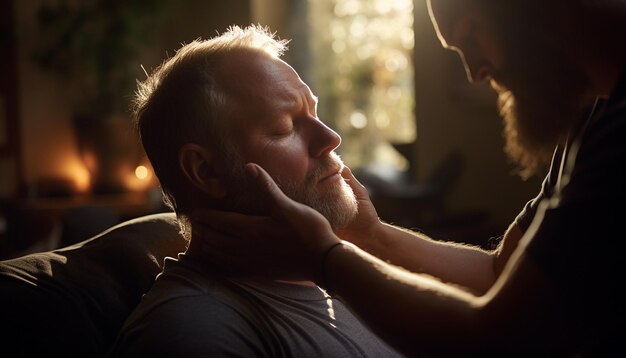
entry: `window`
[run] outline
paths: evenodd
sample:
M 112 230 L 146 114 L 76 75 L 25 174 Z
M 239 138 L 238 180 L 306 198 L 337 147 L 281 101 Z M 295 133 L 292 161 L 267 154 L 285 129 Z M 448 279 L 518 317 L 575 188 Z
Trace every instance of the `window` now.
M 338 131 L 344 139 L 339 151 L 346 164 L 353 168 L 371 164 L 390 166 L 399 170 L 407 170 L 408 161 L 393 148 L 393 144 L 405 144 L 414 142 L 416 137 L 414 110 L 414 92 L 412 54 L 414 44 L 413 27 L 413 4 L 411 0 L 308 0 L 308 35 L 312 58 L 308 62 L 309 83 L 320 99 L 319 115 L 322 120 Z

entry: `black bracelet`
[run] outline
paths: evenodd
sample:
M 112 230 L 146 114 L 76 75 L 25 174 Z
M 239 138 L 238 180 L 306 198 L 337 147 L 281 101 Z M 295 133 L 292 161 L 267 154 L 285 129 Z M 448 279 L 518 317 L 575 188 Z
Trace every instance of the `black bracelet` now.
M 325 252 L 323 254 L 321 262 L 321 279 L 320 286 L 326 290 L 329 294 L 330 289 L 328 286 L 328 284 L 326 272 L 326 263 L 329 255 L 332 250 L 337 247 L 343 244 L 342 243 L 341 241 L 334 244 L 327 248 Z

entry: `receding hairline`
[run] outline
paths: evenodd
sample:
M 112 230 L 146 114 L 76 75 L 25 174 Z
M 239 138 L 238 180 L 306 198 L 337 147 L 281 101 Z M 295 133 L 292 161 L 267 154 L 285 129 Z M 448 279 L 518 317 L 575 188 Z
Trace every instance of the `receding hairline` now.
M 280 58 L 287 49 L 287 45 L 289 41 L 277 38 L 275 32 L 271 32 L 268 27 L 253 24 L 243 28 L 237 25 L 232 25 L 223 33 L 205 40 L 199 38 L 181 46 L 173 56 L 167 58 L 143 81 L 139 81 L 132 104 L 131 109 L 135 116 L 139 116 L 149 103 L 155 92 L 159 92 L 164 80 L 172 73 L 188 67 L 185 63 L 194 62 L 194 58 L 201 61 L 212 53 L 217 56 L 216 62 L 220 62 L 221 54 L 237 50 L 247 50 L 259 52 L 275 58 Z
M 249 49 L 261 51 L 273 57 L 280 58 L 287 49 L 288 40 L 280 39 L 277 37 L 275 32 L 271 32 L 268 27 L 264 27 L 259 25 L 250 25 L 244 28 L 237 25 L 232 25 L 223 33 L 206 40 L 197 40 L 193 42 L 198 42 L 208 47 L 213 47 L 217 50 Z

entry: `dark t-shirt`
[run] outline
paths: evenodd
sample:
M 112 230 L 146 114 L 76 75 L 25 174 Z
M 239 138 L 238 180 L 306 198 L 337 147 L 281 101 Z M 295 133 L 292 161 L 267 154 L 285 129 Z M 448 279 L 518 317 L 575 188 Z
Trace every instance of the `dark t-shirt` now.
M 575 318 L 575 331 L 580 334 L 572 340 L 580 345 L 580 352 L 590 354 L 615 353 L 621 338 L 625 336 L 625 304 L 619 294 L 626 279 L 623 261 L 625 236 L 622 230 L 622 221 L 626 219 L 626 70 L 609 99 L 597 104 L 591 117 L 571 144 L 556 150 L 549 173 L 543 183 L 541 193 L 527 204 L 516 220 L 520 228 L 533 236 L 527 247 L 527 254 L 545 273 L 558 289 L 564 306 Z
M 380 357 L 389 358 L 401 356 L 365 327 L 341 301 L 328 295 L 319 287 L 249 278 L 225 278 L 207 270 L 204 264 L 181 253 L 178 260 L 166 257 L 164 268 L 152 287 L 126 321 L 110 354 L 111 357 L 347 357 Z

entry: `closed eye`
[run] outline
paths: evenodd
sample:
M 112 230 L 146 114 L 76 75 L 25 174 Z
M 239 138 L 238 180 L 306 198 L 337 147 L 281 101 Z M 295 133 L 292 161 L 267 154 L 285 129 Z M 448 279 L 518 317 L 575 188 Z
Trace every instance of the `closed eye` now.
M 291 121 L 287 122 L 286 122 L 282 125 L 277 126 L 271 131 L 271 135 L 276 138 L 285 137 L 290 135 L 294 133 L 295 129 L 295 124 Z
M 292 127 L 292 129 L 278 131 L 274 133 L 273 134 L 274 137 L 279 137 L 277 138 L 284 137 L 291 135 L 294 132 Z
M 465 31 L 463 36 L 459 39 L 460 46 L 465 51 L 475 51 L 479 46 L 476 36 L 477 30 L 477 26 L 475 22 L 470 22 L 467 26 L 467 30 Z

